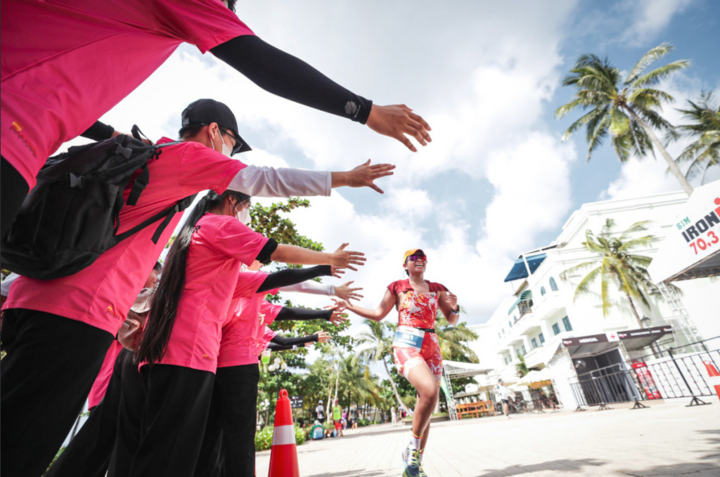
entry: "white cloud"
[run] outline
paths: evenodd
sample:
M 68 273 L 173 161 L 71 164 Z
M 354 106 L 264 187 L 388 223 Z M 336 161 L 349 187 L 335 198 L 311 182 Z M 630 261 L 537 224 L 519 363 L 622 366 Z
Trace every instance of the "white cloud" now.
M 693 0 L 641 0 L 634 3 L 630 4 L 628 15 L 636 18 L 634 22 L 626 31 L 623 37 L 632 44 L 637 45 L 643 44 L 654 39 L 657 34 L 668 25 L 673 16 L 685 10 L 685 9 Z

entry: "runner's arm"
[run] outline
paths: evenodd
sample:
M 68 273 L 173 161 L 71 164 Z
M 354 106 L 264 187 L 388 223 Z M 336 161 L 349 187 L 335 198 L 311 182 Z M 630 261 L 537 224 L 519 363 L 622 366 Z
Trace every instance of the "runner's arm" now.
M 355 305 L 346 309 L 360 316 L 367 319 L 378 322 L 385 318 L 395 304 L 395 297 L 391 294 L 389 290 L 386 290 L 383 298 L 379 306 L 374 309 L 365 308 Z
M 457 297 L 449 291 L 440 291 L 439 296 L 438 304 L 441 311 L 445 317 L 451 325 L 455 325 L 459 320 L 459 313 L 455 314 L 451 311 L 454 309 L 458 309 L 457 301 Z
M 375 180 L 392 175 L 395 166 L 388 164 L 381 164 L 371 165 L 369 161 L 349 171 L 339 172 L 309 171 L 297 169 L 250 166 L 243 168 L 230 182 L 228 189 L 238 191 L 254 197 L 330 196 L 332 188 L 348 186 L 352 188 L 369 187 L 381 193 L 383 192 L 374 184 Z
M 353 93 L 334 82 L 305 62 L 270 45 L 254 35 L 244 35 L 232 39 L 211 49 L 214 55 L 247 77 L 257 85 L 271 93 L 313 108 L 366 124 L 377 133 L 392 137 L 406 145 L 409 149 L 415 152 L 416 148 L 405 135 L 412 136 L 423 146 L 431 139 L 428 132 L 431 128 L 425 120 L 404 105 L 374 106 L 371 101 Z

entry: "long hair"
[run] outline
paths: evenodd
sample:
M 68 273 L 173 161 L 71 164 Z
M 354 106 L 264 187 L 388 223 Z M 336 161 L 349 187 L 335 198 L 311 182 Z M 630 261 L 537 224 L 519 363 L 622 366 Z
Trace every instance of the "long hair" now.
M 240 203 L 251 199 L 248 195 L 234 191 L 228 190 L 221 195 L 211 191 L 197 203 L 175 240 L 169 252 L 159 284 L 150 304 L 150 311 L 142 337 L 135 355 L 136 362 L 146 362 L 153 363 L 159 361 L 164 356 L 175 321 L 178 307 L 185 283 L 187 259 L 191 239 L 197 223 L 208 211 L 223 204 L 226 198 L 235 197 Z

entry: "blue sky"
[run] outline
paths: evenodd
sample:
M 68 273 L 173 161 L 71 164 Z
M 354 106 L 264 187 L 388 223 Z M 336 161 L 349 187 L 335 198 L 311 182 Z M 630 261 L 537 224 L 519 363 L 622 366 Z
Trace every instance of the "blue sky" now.
M 443 283 L 458 294 L 471 323 L 485 322 L 509 290 L 502 282 L 516 254 L 549 243 L 558 235 L 565 220 L 583 203 L 680 189 L 677 182 L 665 175 L 663 164 L 652 159 L 621 165 L 610 148 L 600 149 L 586 165 L 583 133 L 564 144 L 559 139 L 576 114 L 557 122 L 553 111 L 571 97 L 572 90 L 560 88 L 560 81 L 581 53 L 605 55 L 627 72 L 645 51 L 663 42 L 672 42 L 677 49 L 667 60 L 690 59 L 693 67 L 662 85 L 681 102 L 705 89 L 719 90 L 720 70 L 718 59 L 720 2 L 709 0 L 646 0 L 631 2 L 550 1 L 348 2 L 289 1 L 263 2 L 256 0 L 238 2 L 238 15 L 266 41 L 307 61 L 341 84 L 379 104 L 406 103 L 432 124 L 434 142 L 414 155 L 392 139 L 376 136 L 368 128 L 288 102 L 264 92 L 229 67 L 185 44 L 151 78 L 103 118 L 121 131 L 136 123 L 151 136 L 175 136 L 184 106 L 202 96 L 226 102 L 237 115 L 242 135 L 255 149 L 241 158 L 246 163 L 325 170 L 347 170 L 368 159 L 397 164 L 396 175 L 378 184 L 387 192 L 382 196 L 367 190 L 339 190 L 330 198 L 312 199 L 312 209 L 292 214 L 301 232 L 333 249 L 345 240 L 369 256 L 366 268 L 347 277 L 366 289 L 366 306 L 376 306 L 387 284 L 402 277 L 401 258 L 406 248 L 423 247 L 429 254 L 428 279 Z M 667 107 L 667 117 L 675 121 L 679 115 Z M 307 298 L 307 305 L 323 305 L 317 298 Z

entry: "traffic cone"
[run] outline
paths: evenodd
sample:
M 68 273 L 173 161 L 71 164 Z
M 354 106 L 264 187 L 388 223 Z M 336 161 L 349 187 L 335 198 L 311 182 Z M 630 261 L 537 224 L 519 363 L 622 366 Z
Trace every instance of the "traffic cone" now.
M 709 382 L 712 387 L 713 385 L 719 399 L 720 397 L 720 374 L 712 362 L 708 360 L 703 360 L 705 365 L 709 376 Z
M 279 394 L 279 398 L 277 402 L 276 407 L 274 430 L 269 471 L 268 477 L 299 477 L 299 472 L 295 434 L 290 401 L 286 390 L 282 389 Z

